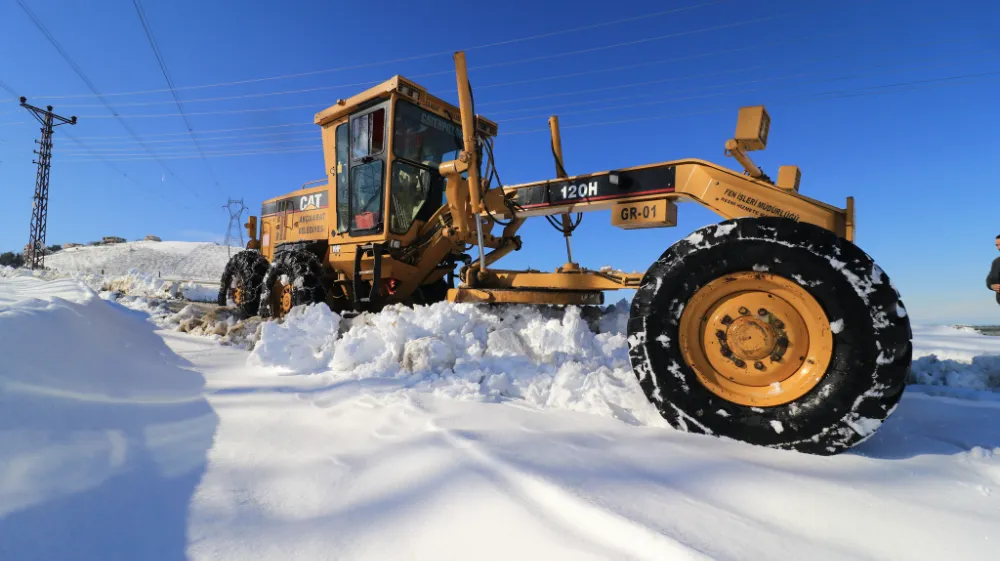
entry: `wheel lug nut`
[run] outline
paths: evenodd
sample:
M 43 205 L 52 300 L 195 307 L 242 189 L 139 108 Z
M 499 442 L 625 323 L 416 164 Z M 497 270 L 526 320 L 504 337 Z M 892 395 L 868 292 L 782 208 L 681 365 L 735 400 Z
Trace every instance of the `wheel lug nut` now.
M 747 315 L 750 313 L 748 309 L 746 307 L 743 307 L 739 308 L 739 313 L 742 315 Z
M 738 367 L 743 369 L 746 365 L 746 363 L 742 360 L 738 358 L 734 360 L 734 364 Z
M 758 315 L 763 316 L 769 315 L 766 309 L 762 308 L 758 310 Z
M 729 347 L 727 346 L 722 346 L 720 350 L 720 352 L 724 357 L 728 357 L 732 355 L 732 353 Z
M 730 325 L 733 321 L 731 317 L 727 315 L 722 318 L 721 323 L 724 325 Z
M 721 341 L 725 341 L 726 339 L 726 332 L 722 330 L 718 330 L 716 333 L 717 338 Z
M 775 319 L 773 322 L 774 327 L 778 329 L 782 329 L 784 326 L 783 322 L 781 320 Z
M 755 361 L 754 367 L 758 370 L 762 371 L 765 369 L 765 365 L 761 361 L 757 361 L 756 363 Z

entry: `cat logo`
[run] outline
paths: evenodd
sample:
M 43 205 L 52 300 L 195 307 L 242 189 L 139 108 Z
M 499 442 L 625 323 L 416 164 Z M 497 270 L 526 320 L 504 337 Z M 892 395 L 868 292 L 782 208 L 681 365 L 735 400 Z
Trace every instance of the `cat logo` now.
M 300 197 L 299 210 L 301 211 L 314 210 L 326 207 L 326 200 L 325 202 L 326 191 Z

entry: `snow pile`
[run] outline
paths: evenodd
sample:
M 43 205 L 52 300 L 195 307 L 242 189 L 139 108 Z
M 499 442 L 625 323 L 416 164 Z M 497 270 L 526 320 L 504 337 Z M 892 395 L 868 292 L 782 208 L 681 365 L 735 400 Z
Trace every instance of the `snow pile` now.
M 196 242 L 169 242 L 136 241 L 110 245 L 78 247 L 65 249 L 45 257 L 45 267 L 64 273 L 83 273 L 109 276 L 127 275 L 131 269 L 136 269 L 159 277 L 183 280 L 214 280 L 219 279 L 231 252 L 235 253 L 242 248 L 230 248 L 212 243 Z
M 264 323 L 260 338 L 249 360 L 250 364 L 276 367 L 286 372 L 309 373 L 327 369 L 341 379 L 387 378 L 397 380 L 400 385 L 454 398 L 472 400 L 518 399 L 540 407 L 576 410 L 610 416 L 635 424 L 660 424 L 664 422 L 636 383 L 628 358 L 624 329 L 628 311 L 624 303 L 611 308 L 594 323 L 604 329 L 596 334 L 577 308 L 542 310 L 529 307 L 509 307 L 500 312 L 474 305 L 440 303 L 417 307 L 391 306 L 377 314 L 363 314 L 341 325 L 340 318 L 321 305 L 299 309 L 283 323 Z
M 178 283 L 146 273 L 141 273 L 136 269 L 132 269 L 121 275 L 100 278 L 100 291 L 106 291 L 124 295 L 139 296 L 154 298 L 178 298 Z M 87 279 L 89 285 L 93 287 L 97 279 Z
M 914 358 L 909 383 L 934 386 L 942 386 L 976 390 L 1000 390 L 1000 337 L 983 335 L 970 328 L 936 326 L 932 327 L 914 327 Z
M 141 549 L 162 546 L 164 540 L 148 535 L 133 535 L 133 530 L 149 535 L 163 519 L 185 515 L 189 498 L 206 463 L 205 452 L 211 445 L 217 418 L 201 396 L 204 380 L 200 375 L 185 368 L 143 317 L 103 300 L 81 282 L 69 279 L 46 281 L 30 277 L 14 277 L 0 283 L 0 439 L 0 549 L 20 559 L 18 544 L 31 544 L 32 558 L 106 558 L 100 552 L 86 549 L 118 540 Z M 95 530 L 94 522 L 120 511 L 129 511 L 131 528 Z M 156 486 L 163 497 L 177 497 L 151 508 L 146 490 Z M 150 552 L 136 551 L 122 558 L 147 558 Z
M 218 283 L 214 284 L 205 284 L 189 282 L 184 282 L 179 285 L 177 290 L 179 295 L 186 300 L 196 302 L 204 302 L 209 303 L 217 301 L 220 288 Z
M 250 365 L 271 366 L 292 372 L 310 372 L 324 369 L 333 355 L 333 344 L 337 336 L 341 318 L 323 303 L 293 308 L 281 323 L 275 322 L 262 323 L 260 338 L 248 359 Z
M 942 360 L 935 355 L 931 355 L 914 360 L 909 382 L 917 384 L 953 387 L 976 390 L 995 390 L 1000 389 L 1000 355 L 981 355 L 972 358 L 971 362 L 964 362 L 950 359 Z

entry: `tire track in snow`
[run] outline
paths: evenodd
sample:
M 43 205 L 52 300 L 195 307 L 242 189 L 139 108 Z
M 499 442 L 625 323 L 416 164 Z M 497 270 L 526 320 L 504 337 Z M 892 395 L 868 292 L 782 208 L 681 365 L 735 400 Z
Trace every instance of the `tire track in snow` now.
M 659 533 L 630 519 L 600 508 L 552 483 L 521 471 L 486 451 L 474 441 L 435 423 L 431 413 L 409 395 L 405 401 L 408 407 L 423 414 L 428 432 L 438 433 L 446 443 L 463 453 L 487 474 L 497 481 L 524 505 L 535 507 L 544 517 L 583 539 L 591 540 L 607 550 L 617 552 L 614 557 L 644 560 L 662 559 L 681 560 L 710 560 L 711 557 L 681 542 Z

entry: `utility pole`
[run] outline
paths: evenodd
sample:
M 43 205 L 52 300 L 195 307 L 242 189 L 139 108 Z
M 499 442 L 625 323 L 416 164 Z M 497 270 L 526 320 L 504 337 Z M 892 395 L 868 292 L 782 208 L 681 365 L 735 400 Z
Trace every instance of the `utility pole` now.
M 232 242 L 238 234 L 240 242 L 240 246 L 244 247 L 243 234 L 243 230 L 241 226 L 242 220 L 242 214 L 248 210 L 244 203 L 243 199 L 236 200 L 234 199 L 229 199 L 227 204 L 222 207 L 228 210 L 230 217 L 224 244 L 227 246 L 227 253 L 231 258 L 231 250 Z
M 53 106 L 47 106 L 44 110 L 26 103 L 26 97 L 20 97 L 20 106 L 28 110 L 41 124 L 42 139 L 34 141 L 39 144 L 39 150 L 33 151 L 39 157 L 32 162 L 38 165 L 30 226 L 29 242 L 25 249 L 25 259 L 32 269 L 44 267 L 44 258 L 47 224 L 48 198 L 51 159 L 53 142 L 53 127 L 65 124 L 75 125 L 78 121 L 76 116 L 68 118 L 53 114 Z

